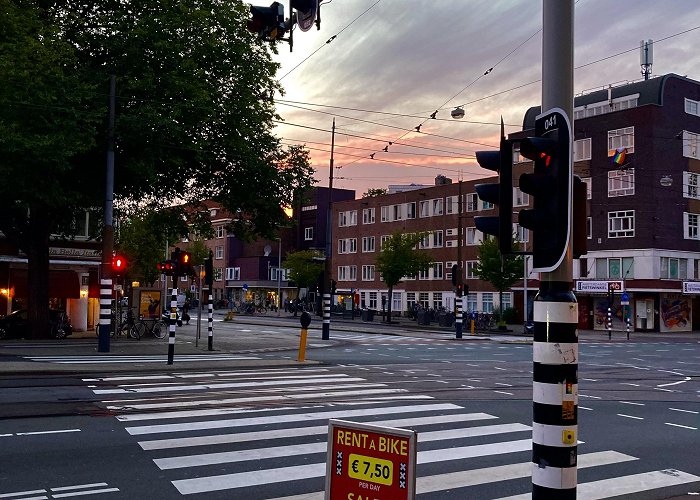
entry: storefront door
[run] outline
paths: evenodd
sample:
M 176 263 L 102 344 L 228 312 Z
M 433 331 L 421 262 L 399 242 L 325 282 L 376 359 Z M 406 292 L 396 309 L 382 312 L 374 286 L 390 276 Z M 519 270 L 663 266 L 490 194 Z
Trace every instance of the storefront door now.
M 635 329 L 640 330 L 654 330 L 654 302 L 651 298 L 645 300 L 637 300 L 635 304 L 636 314 L 636 320 Z

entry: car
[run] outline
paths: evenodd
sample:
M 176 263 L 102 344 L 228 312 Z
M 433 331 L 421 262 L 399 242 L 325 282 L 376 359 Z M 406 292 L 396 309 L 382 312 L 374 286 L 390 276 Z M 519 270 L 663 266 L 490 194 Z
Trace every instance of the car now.
M 11 338 L 27 338 L 29 331 L 28 311 L 25 309 L 20 309 L 0 319 L 0 340 Z M 49 309 L 50 331 L 50 336 L 56 338 L 64 338 L 72 334 L 72 326 L 69 318 L 64 310 Z

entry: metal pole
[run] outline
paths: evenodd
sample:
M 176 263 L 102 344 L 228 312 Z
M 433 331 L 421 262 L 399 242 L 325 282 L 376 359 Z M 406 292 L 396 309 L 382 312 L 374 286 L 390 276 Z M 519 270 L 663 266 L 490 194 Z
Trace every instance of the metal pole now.
M 198 309 L 196 329 L 196 339 L 195 344 L 198 348 L 198 341 L 200 337 L 201 331 L 201 323 L 202 301 L 203 294 L 202 291 L 202 279 L 201 281 L 202 273 L 202 265 L 198 265 L 198 288 L 199 292 L 198 301 Z
M 572 243 L 569 236 L 569 245 L 562 263 L 553 272 L 541 273 L 539 291 L 534 304 L 533 371 L 532 500 L 575 500 L 577 489 L 577 450 L 578 336 L 577 332 L 578 310 L 576 299 L 572 291 L 573 271 Z M 573 110 L 573 34 L 574 0 L 543 0 L 542 85 L 542 111 L 558 107 L 571 117 Z
M 172 365 L 174 361 L 175 334 L 177 314 L 177 291 L 176 284 L 177 276 L 173 276 L 173 286 L 171 296 L 170 312 L 169 331 L 169 336 L 168 355 L 167 364 Z
M 330 336 L 331 302 L 331 282 L 332 278 L 331 273 L 332 267 L 331 263 L 332 247 L 332 212 L 334 155 L 335 121 L 334 117 L 332 127 L 332 133 L 331 152 L 329 166 L 329 187 L 327 217 L 326 240 L 325 281 L 325 289 L 323 295 L 323 313 L 322 336 L 322 340 L 328 340 Z
M 458 230 L 457 253 L 457 270 L 459 274 L 456 281 L 457 285 L 455 316 L 455 331 L 456 339 L 461 339 L 463 331 L 462 311 L 463 303 L 463 290 L 462 253 L 462 179 L 460 179 L 458 183 Z
M 112 75 L 110 79 L 108 123 L 105 200 L 104 207 L 104 225 L 102 233 L 103 240 L 101 266 L 100 295 L 100 310 L 98 346 L 98 352 L 110 352 L 110 329 L 112 320 L 111 309 L 111 304 L 113 292 L 111 268 L 112 264 L 114 239 L 113 216 L 114 170 L 114 137 L 115 115 L 116 83 L 116 76 Z
M 279 239 L 278 254 L 278 258 L 277 281 L 277 316 L 280 317 L 281 295 L 281 239 L 281 235 Z

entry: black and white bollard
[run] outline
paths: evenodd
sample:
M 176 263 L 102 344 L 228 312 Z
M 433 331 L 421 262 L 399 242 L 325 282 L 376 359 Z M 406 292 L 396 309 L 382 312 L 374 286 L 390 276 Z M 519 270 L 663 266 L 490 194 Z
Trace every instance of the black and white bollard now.
M 612 308 L 610 304 L 609 304 L 607 312 L 607 324 L 608 334 L 609 340 L 611 340 L 612 326 Z
M 463 330 L 462 307 L 462 297 L 456 297 L 455 318 L 455 327 L 456 339 L 461 339 Z
M 331 295 L 323 293 L 323 312 L 322 335 L 322 340 L 328 340 L 330 336 L 331 305 Z
M 213 303 L 210 295 L 208 298 L 208 350 L 211 351 L 213 350 Z
M 577 470 L 578 337 L 577 331 L 578 311 L 576 300 L 569 283 L 557 282 L 543 282 L 534 303 L 533 386 L 532 481 L 533 499 L 576 500 Z
M 177 316 L 177 288 L 173 287 L 171 295 L 171 309 L 169 325 L 169 334 L 168 357 L 167 364 L 172 365 L 174 361 L 175 333 L 176 324 Z
M 111 312 L 112 288 L 112 279 L 100 279 L 100 297 L 99 301 L 100 305 L 99 330 L 98 341 L 98 352 L 110 352 L 110 346 Z M 114 327 L 116 330 L 116 325 Z

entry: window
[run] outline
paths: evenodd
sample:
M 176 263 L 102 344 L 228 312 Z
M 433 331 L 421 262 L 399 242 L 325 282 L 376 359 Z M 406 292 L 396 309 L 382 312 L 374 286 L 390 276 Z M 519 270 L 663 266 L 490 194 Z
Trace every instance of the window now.
M 363 209 L 363 224 L 371 224 L 375 223 L 375 208 L 365 208 L 367 209 Z
M 375 250 L 375 239 L 374 235 L 369 237 L 363 237 L 362 240 L 362 252 L 366 253 L 369 252 L 374 252 Z
M 494 294 L 489 292 L 482 294 L 482 311 L 486 313 L 492 313 L 494 308 Z
M 380 241 L 380 252 L 383 248 L 385 243 L 390 239 L 390 235 L 382 235 Z
M 664 257 L 661 257 L 660 274 L 660 279 L 687 279 L 687 275 L 688 259 Z
M 624 257 L 622 258 L 599 258 L 595 259 L 596 275 L 596 279 L 606 280 L 609 279 L 630 279 L 634 278 L 634 258 L 630 257 Z
M 635 174 L 634 167 L 626 170 L 614 170 L 608 172 L 608 196 L 611 197 L 634 195 L 634 190 Z
M 357 225 L 357 210 L 350 211 L 338 212 L 339 217 L 339 221 L 338 225 L 341 227 Z
M 477 294 L 475 293 L 468 293 L 466 299 L 466 311 L 468 312 L 477 311 Z
M 456 262 L 453 262 L 449 261 L 445 263 L 445 279 L 450 280 L 452 279 L 452 269 L 453 265 L 456 265 Z
M 481 202 L 480 206 L 480 210 L 489 210 L 495 208 L 495 206 L 494 204 L 484 200 L 478 200 Z
M 419 301 L 420 304 L 426 309 L 430 307 L 429 300 L 429 293 L 425 292 L 420 292 L 418 297 Z
M 529 240 L 529 230 L 523 227 L 518 224 L 514 224 L 514 236 L 515 234 L 514 242 L 523 243 L 527 243 Z
M 686 98 L 685 101 L 685 112 L 696 116 L 700 116 L 699 107 L 699 102 Z
M 625 128 L 608 131 L 608 156 L 613 156 L 617 149 L 627 148 L 627 153 L 634 153 L 634 127 L 627 127 Z
M 223 259 L 224 255 L 224 247 L 222 246 L 215 246 L 215 259 Z
M 222 281 L 223 275 L 223 268 L 214 268 L 214 281 Z
M 478 207 L 478 197 L 476 193 L 471 193 L 466 195 L 466 211 L 469 212 L 473 211 L 477 211 Z
M 415 292 L 407 292 L 406 295 L 407 302 L 407 306 L 408 310 L 412 310 L 415 306 L 416 302 L 416 296 Z
M 592 239 L 592 217 L 587 217 L 586 220 L 586 231 L 587 239 Z
M 351 253 L 357 253 L 357 238 L 347 238 L 345 239 L 338 239 L 338 254 Z
M 350 210 L 352 211 L 348 211 L 349 225 L 354 226 L 358 225 L 357 224 L 357 210 Z
M 373 265 L 363 265 L 362 268 L 362 281 L 374 281 L 375 277 L 375 266 Z
M 608 212 L 608 238 L 629 237 L 634 237 L 634 219 L 635 213 L 633 209 L 628 211 L 624 211 Z
M 683 172 L 683 195 L 685 198 L 700 199 L 700 192 L 698 188 L 700 184 L 700 174 L 689 172 Z
M 305 241 L 308 241 L 313 240 L 313 227 L 306 227 L 304 230 L 304 237 Z
M 440 198 L 439 199 L 435 199 L 431 200 L 432 202 L 432 215 L 434 216 L 443 215 L 443 200 L 444 199 Z
M 636 107 L 638 104 L 639 93 L 615 98 L 611 100 L 606 100 L 581 106 L 574 109 L 574 120 L 577 120 L 589 117 L 632 108 Z
M 443 263 L 441 262 L 436 262 L 434 263 L 433 264 L 433 279 L 440 279 L 440 280 L 444 279 L 444 270 Z
M 466 228 L 466 245 L 478 245 L 481 243 L 480 232 L 474 227 Z
M 434 292 L 433 295 L 433 305 L 432 307 L 437 310 L 442 307 L 443 303 L 442 302 L 443 294 L 440 292 Z
M 443 247 L 443 232 L 441 229 L 440 231 L 436 231 L 432 233 L 432 247 L 435 248 L 439 248 Z
M 224 238 L 225 234 L 225 229 L 223 225 L 218 225 L 220 226 L 216 226 L 215 230 L 216 236 L 217 239 L 221 239 Z
M 589 201 L 592 197 L 592 178 L 590 177 L 585 177 L 587 178 L 582 178 L 582 180 L 587 186 L 587 198 Z
M 466 261 L 466 278 L 469 279 L 477 279 L 478 277 L 475 273 L 478 261 L 474 260 L 475 261 Z
M 450 214 L 457 213 L 458 211 L 458 196 L 449 196 L 451 197 L 446 197 L 445 202 L 446 206 L 445 208 L 445 212 L 446 214 Z
M 420 217 L 429 217 L 430 215 L 430 202 L 426 200 L 427 201 L 422 201 L 419 203 Z
M 276 266 L 269 268 L 269 281 L 277 281 L 278 279 L 281 281 L 287 281 L 287 274 L 290 270 L 283 268 L 279 268 Z
M 512 307 L 512 294 L 510 293 L 503 293 L 502 297 L 503 301 L 500 305 L 501 312 L 502 311 Z
M 394 221 L 401 220 L 403 219 L 402 212 L 403 205 L 402 204 L 399 204 L 391 206 L 392 212 L 392 216 Z
M 430 248 L 430 234 L 425 234 L 419 242 L 418 244 L 418 248 L 421 249 L 425 249 Z
M 573 158 L 574 161 L 589 160 L 591 159 L 591 138 L 582 139 L 574 141 L 574 145 Z
M 430 268 L 425 268 L 418 271 L 418 279 L 421 280 L 426 280 L 430 279 Z
M 338 216 L 339 216 L 338 226 L 340 227 L 344 227 L 347 226 L 347 220 L 346 213 L 344 212 L 339 212 Z
M 401 311 L 402 305 L 401 300 L 402 296 L 401 292 L 393 292 L 392 312 L 393 311 Z
M 690 132 L 686 131 L 683 131 L 683 156 L 693 158 L 700 159 L 700 155 L 698 151 L 698 146 L 700 142 L 700 134 Z
M 521 191 L 518 187 L 513 187 L 513 206 L 516 207 L 528 206 L 530 201 L 528 194 Z
M 302 211 L 310 211 L 317 210 L 317 205 L 310 205 L 308 206 L 304 206 L 302 207 Z
M 369 302 L 368 307 L 371 309 L 376 309 L 377 307 L 377 292 L 369 292 Z
M 357 279 L 357 266 L 353 265 L 349 266 L 338 266 L 338 281 L 353 281 Z
M 390 207 L 388 206 L 382 206 L 381 209 L 381 222 L 390 222 Z
M 700 214 L 695 214 L 684 212 L 683 216 L 684 234 L 684 239 L 692 239 L 696 240 L 700 239 L 700 234 L 699 230 L 700 224 Z
M 240 280 L 240 267 L 234 267 L 232 268 L 226 268 L 226 280 Z
M 416 202 L 408 202 L 410 203 L 406 203 L 406 218 L 409 219 L 415 219 L 416 217 Z

